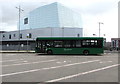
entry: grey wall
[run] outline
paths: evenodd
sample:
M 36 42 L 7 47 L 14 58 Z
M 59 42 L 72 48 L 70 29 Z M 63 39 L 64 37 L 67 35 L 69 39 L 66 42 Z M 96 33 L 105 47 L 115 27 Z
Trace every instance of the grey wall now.
M 79 34 L 81 38 L 83 35 L 83 29 L 81 28 L 40 28 L 38 29 L 31 29 L 21 30 L 20 33 L 22 34 L 22 38 L 19 40 L 35 40 L 37 36 L 38 37 L 77 37 L 77 34 Z M 16 40 L 14 41 L 18 40 L 19 32 L 17 31 L 10 31 L 12 32 L 0 33 L 0 41 L 13 41 Z M 27 38 L 27 34 L 28 34 L 31 33 L 32 34 L 32 38 Z M 9 39 L 9 35 L 11 35 L 11 39 Z M 4 34 L 5 37 L 3 37 Z M 15 33 L 15 38 L 14 36 Z

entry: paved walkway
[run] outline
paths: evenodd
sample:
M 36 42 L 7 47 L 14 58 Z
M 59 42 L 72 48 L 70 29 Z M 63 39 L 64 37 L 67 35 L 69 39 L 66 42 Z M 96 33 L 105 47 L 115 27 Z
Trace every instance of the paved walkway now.
M 0 53 L 35 53 L 35 51 L 33 50 L 28 50 L 30 51 L 24 50 L 17 51 L 13 50 L 0 50 Z M 104 53 L 116 53 L 120 52 L 120 51 L 112 50 L 114 51 L 104 50 Z
M 24 50 L 25 51 L 20 50 L 22 51 L 9 50 L 0 50 L 0 53 L 34 53 L 36 51 L 30 51 Z

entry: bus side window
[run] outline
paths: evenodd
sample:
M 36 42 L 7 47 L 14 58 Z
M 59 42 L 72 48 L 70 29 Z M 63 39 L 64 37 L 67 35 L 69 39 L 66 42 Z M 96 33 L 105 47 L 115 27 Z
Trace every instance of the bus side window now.
M 78 40 L 76 42 L 76 47 L 81 47 L 81 42 L 82 41 Z
M 90 47 L 91 45 L 91 44 L 90 40 L 82 40 L 82 46 L 85 47 Z
M 97 43 L 99 45 L 96 45 L 100 48 L 102 48 L 103 45 L 102 40 L 98 40 Z
M 62 47 L 63 45 L 63 41 L 54 41 L 54 47 Z
M 97 40 L 94 41 L 94 42 L 97 47 Z
M 40 47 L 41 47 L 41 41 L 38 41 L 37 46 Z
M 91 46 L 94 46 L 95 44 L 95 40 L 91 40 Z
M 91 47 L 97 47 L 97 40 L 91 40 Z
M 46 44 L 47 47 L 53 47 L 53 41 L 47 41 Z
M 71 41 L 64 41 L 64 47 L 67 47 L 65 48 L 70 47 L 71 47 Z
M 71 41 L 71 45 L 73 46 L 70 47 L 76 47 L 76 41 Z

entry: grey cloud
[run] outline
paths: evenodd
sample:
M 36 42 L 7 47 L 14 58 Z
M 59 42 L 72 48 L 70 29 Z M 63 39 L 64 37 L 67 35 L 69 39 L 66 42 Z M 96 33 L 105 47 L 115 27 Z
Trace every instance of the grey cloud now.
M 2 12 L 2 17 L 0 17 L 0 20 L 1 18 L 3 23 L 7 23 L 9 25 L 17 25 L 18 19 L 18 9 L 14 8 L 17 7 L 18 7 L 20 4 L 21 8 L 25 11 L 21 12 L 21 17 L 25 16 L 26 15 L 32 10 L 45 4 L 48 4 L 50 2 L 46 2 L 42 1 L 44 2 L 19 2 L 21 3 L 15 2 L 10 2 L 10 4 L 7 2 L 0 3 L 0 7 Z
M 115 8 L 117 6 L 117 2 L 115 7 L 115 4 L 111 2 L 102 2 L 100 3 L 92 4 L 86 11 L 90 12 L 94 14 L 97 14 L 106 12 L 112 9 L 113 8 Z
M 15 5 L 11 4 L 7 4 L 3 3 L 2 5 L 0 4 L 1 5 L 2 17 L 1 18 L 3 23 L 7 23 L 12 25 L 16 23 L 16 19 L 18 18 L 17 14 L 18 16 L 17 11 L 15 8 Z
M 109 11 L 113 9 L 113 8 L 117 8 L 117 4 L 118 4 L 116 0 L 116 4 L 114 1 L 105 2 L 104 0 L 104 2 L 100 2 L 94 3 L 90 5 L 89 5 L 86 7 L 78 8 L 80 7 L 74 8 L 77 10 L 83 13 L 94 15 L 101 14 Z

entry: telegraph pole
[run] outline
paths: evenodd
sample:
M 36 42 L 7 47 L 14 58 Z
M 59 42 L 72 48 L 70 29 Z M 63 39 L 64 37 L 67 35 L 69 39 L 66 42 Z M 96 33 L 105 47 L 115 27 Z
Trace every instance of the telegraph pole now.
M 18 36 L 18 42 L 19 40 L 18 45 L 18 52 L 20 49 L 20 21 L 21 11 L 25 11 L 22 9 L 21 8 L 19 4 L 19 7 L 15 7 L 19 10 L 19 23 Z

